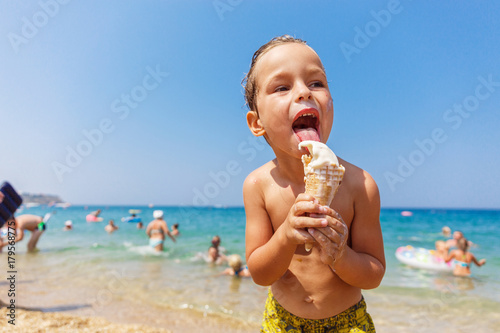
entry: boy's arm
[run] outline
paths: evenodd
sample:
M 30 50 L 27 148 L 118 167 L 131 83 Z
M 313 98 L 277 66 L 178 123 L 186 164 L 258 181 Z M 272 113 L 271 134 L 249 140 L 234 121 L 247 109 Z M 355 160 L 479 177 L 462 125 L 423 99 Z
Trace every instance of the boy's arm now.
M 303 243 L 307 240 L 312 242 L 312 237 L 302 227 L 326 227 L 326 220 L 316 219 L 301 217 L 305 210 L 319 213 L 320 205 L 311 201 L 315 198 L 302 194 L 298 196 L 285 221 L 274 232 L 271 220 L 267 212 L 260 179 L 252 174 L 244 181 L 243 192 L 246 217 L 246 257 L 247 265 L 255 283 L 266 286 L 274 283 L 287 271 L 298 244 Z
M 273 235 L 273 229 L 271 221 L 265 207 L 264 197 L 260 187 L 259 180 L 251 175 L 245 180 L 243 187 L 243 193 L 246 218 L 246 232 L 245 236 L 246 250 L 246 261 L 253 278 L 254 282 L 260 285 L 270 285 L 282 276 L 287 270 L 296 248 L 296 245 L 287 243 L 278 228 L 277 233 Z
M 351 224 L 350 231 L 351 246 L 346 246 L 344 253 L 334 265 L 335 273 L 345 282 L 353 286 L 363 289 L 370 289 L 378 287 L 384 275 L 386 266 L 384 252 L 382 233 L 379 219 L 380 213 L 380 198 L 377 185 L 368 173 L 363 171 L 362 183 L 357 185 L 353 192 L 354 200 L 354 216 Z

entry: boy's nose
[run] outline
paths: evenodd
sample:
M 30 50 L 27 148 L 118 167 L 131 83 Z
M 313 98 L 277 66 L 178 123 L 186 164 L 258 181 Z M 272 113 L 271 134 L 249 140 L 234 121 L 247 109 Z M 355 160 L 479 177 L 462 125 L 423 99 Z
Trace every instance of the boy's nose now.
M 304 84 L 299 84 L 297 87 L 296 103 L 304 100 L 308 100 L 312 99 L 312 95 L 310 89 Z

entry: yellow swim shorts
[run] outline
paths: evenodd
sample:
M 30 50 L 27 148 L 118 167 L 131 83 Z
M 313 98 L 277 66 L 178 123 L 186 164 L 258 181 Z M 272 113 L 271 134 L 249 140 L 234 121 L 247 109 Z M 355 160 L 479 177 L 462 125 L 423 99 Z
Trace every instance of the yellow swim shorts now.
M 280 332 L 295 333 L 325 333 L 329 332 L 348 333 L 376 333 L 375 328 L 371 317 L 366 311 L 366 304 L 363 298 L 356 304 L 339 314 L 329 318 L 314 320 L 316 319 L 307 319 L 299 317 L 289 312 L 282 307 L 273 296 L 269 287 L 269 293 L 267 298 L 261 332 L 272 333 Z

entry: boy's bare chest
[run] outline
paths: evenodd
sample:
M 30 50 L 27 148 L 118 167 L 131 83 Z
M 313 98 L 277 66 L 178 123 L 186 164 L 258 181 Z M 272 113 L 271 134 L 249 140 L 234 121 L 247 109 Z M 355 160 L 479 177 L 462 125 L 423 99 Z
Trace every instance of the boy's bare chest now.
M 266 208 L 272 223 L 274 230 L 276 230 L 286 219 L 298 195 L 304 191 L 304 188 L 280 187 L 274 184 L 274 190 L 268 190 L 266 194 Z M 330 205 L 330 207 L 340 214 L 342 218 L 349 228 L 354 217 L 353 202 L 347 191 L 339 191 Z

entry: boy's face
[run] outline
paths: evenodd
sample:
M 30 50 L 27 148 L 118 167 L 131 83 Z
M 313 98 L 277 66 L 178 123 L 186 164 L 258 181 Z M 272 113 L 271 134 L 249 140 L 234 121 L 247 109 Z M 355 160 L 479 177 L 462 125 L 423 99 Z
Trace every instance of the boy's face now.
M 256 104 L 257 110 L 250 111 L 246 117 L 250 128 L 255 135 L 264 135 L 275 152 L 282 151 L 288 154 L 292 153 L 298 157 L 302 154 L 298 148 L 299 142 L 306 140 L 320 141 L 326 143 L 330 133 L 333 120 L 333 104 L 328 85 L 326 75 L 319 57 L 311 48 L 305 45 L 296 43 L 291 43 L 274 47 L 262 56 L 256 65 L 256 81 L 257 89 Z

